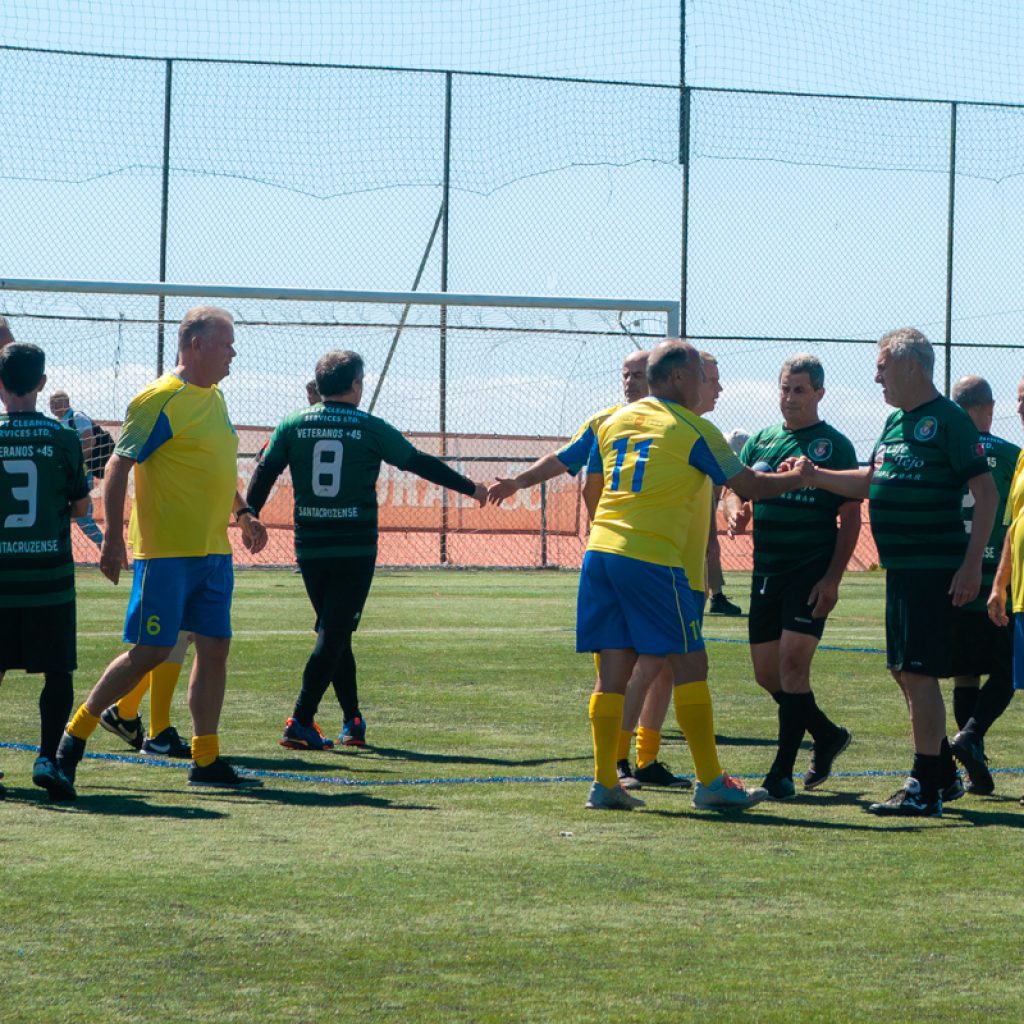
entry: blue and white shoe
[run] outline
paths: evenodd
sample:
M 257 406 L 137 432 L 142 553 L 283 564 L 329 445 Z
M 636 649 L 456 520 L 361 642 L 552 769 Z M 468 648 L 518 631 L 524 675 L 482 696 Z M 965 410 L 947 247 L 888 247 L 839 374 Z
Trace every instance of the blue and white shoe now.
M 359 747 L 366 747 L 365 737 L 366 733 L 366 726 L 365 719 L 358 715 L 344 720 L 342 730 L 339 736 L 339 741 L 342 746 Z
M 607 787 L 595 781 L 593 784 L 585 806 L 588 809 L 619 810 L 629 810 L 645 806 L 644 801 L 626 792 L 621 786 Z
M 724 773 L 706 786 L 698 781 L 693 800 L 693 808 L 701 810 L 742 810 L 753 806 L 770 797 L 764 787 L 749 791 L 739 779 Z
M 32 773 L 32 781 L 35 785 L 48 791 L 50 800 L 56 802 L 72 801 L 76 799 L 77 794 L 73 784 L 50 758 L 43 756 L 38 756 L 34 763 Z
M 280 744 L 284 747 L 292 749 L 323 750 L 333 749 L 334 745 L 333 741 L 325 736 L 314 720 L 311 726 L 305 726 L 294 718 L 289 718 L 286 722 L 286 726 Z

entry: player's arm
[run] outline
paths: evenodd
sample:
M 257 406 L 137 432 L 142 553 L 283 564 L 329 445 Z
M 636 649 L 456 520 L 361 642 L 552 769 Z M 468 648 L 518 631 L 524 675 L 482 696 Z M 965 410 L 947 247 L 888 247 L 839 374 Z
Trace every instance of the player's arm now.
M 861 527 L 861 501 L 850 501 L 841 505 L 838 511 L 839 524 L 834 551 L 825 575 L 812 588 L 809 594 L 807 604 L 812 607 L 811 618 L 824 618 L 833 610 L 838 600 L 838 593 L 843 574 L 856 547 Z
M 104 513 L 106 521 L 99 561 L 101 572 L 116 585 L 119 580 L 120 572 L 128 566 L 124 535 L 124 512 L 128 481 L 136 460 L 115 452 L 108 461 L 104 478 Z
M 509 478 L 499 478 L 487 491 L 487 503 L 498 504 L 519 491 L 539 484 L 569 471 L 568 467 L 559 457 L 558 453 L 552 452 L 537 460 L 521 473 Z
M 874 470 L 874 465 L 852 469 L 838 470 L 823 469 L 804 456 L 796 461 L 796 468 L 804 480 L 802 486 L 819 488 L 853 500 L 861 500 L 868 497 Z
M 744 533 L 752 517 L 752 506 L 750 502 L 745 501 L 731 489 L 725 488 L 722 498 L 722 505 L 730 536 Z
M 1012 538 L 1017 522 L 1013 522 L 1007 529 L 990 593 L 987 599 L 987 610 L 990 619 L 998 626 L 1006 626 L 1010 622 L 1006 612 L 1006 593 L 1011 581 L 1012 569 L 1012 553 L 1013 549 Z
M 772 473 L 757 472 L 745 466 L 733 475 L 727 478 L 726 482 L 730 488 L 743 498 L 757 501 L 777 497 L 785 493 L 807 486 L 798 469 L 793 469 Z
M 603 473 L 588 470 L 582 489 L 583 500 L 590 520 L 593 521 L 603 490 Z
M 986 471 L 969 479 L 967 485 L 974 500 L 974 508 L 970 538 L 961 566 L 953 576 L 949 590 L 953 605 L 959 607 L 968 603 L 976 597 L 980 589 L 984 551 L 991 533 L 998 501 L 998 492 L 991 472 Z
M 432 455 L 414 449 L 412 456 L 400 467 L 430 482 L 473 498 L 482 506 L 488 501 L 488 489 L 484 484 L 476 482 L 455 471 L 440 459 Z

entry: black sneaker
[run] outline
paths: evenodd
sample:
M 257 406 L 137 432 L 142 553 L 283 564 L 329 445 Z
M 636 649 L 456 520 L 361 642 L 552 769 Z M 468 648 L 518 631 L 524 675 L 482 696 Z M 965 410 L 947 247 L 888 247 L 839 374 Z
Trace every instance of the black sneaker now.
M 145 734 L 140 716 L 130 719 L 124 719 L 119 715 L 116 705 L 112 705 L 104 710 L 100 716 L 100 725 L 109 732 L 117 736 L 135 750 L 140 750 L 143 744 Z
M 822 744 L 815 744 L 808 770 L 803 777 L 803 787 L 810 790 L 817 788 L 830 777 L 835 759 L 848 748 L 852 739 L 852 735 L 849 730 L 840 727 L 832 740 Z
M 760 788 L 764 790 L 770 799 L 780 801 L 796 798 L 796 791 L 794 783 L 791 777 L 775 776 L 769 774 L 765 779 Z
M 967 792 L 978 795 L 991 795 L 994 791 L 994 781 L 988 768 L 983 739 L 968 731 L 959 731 L 950 742 L 950 747 L 954 756 L 963 766 L 969 778 Z
M 892 816 L 942 817 L 942 797 L 938 793 L 933 801 L 927 801 L 922 796 L 919 782 L 913 778 L 908 778 L 904 787 L 886 801 L 872 804 L 868 807 L 868 811 L 877 815 Z
M 959 771 L 956 771 L 952 780 L 942 787 L 941 792 L 941 796 L 943 804 L 947 804 L 959 799 L 965 795 L 966 791 Z
M 189 769 L 188 774 L 189 785 L 239 789 L 263 787 L 262 781 L 251 776 L 240 775 L 227 761 L 219 757 L 210 764 L 201 767 L 194 762 Z
M 32 773 L 32 781 L 35 785 L 47 790 L 51 801 L 56 802 L 74 801 L 77 796 L 76 789 L 50 757 L 38 756 L 34 763 Z
M 638 790 L 642 788 L 641 784 L 634 775 L 630 765 L 628 759 L 622 759 L 616 762 L 616 770 L 620 787 L 626 790 Z
M 708 608 L 708 614 L 721 615 L 731 617 L 737 617 L 743 614 L 741 608 L 727 598 L 723 592 L 719 592 L 711 597 Z
M 74 786 L 77 767 L 84 755 L 86 742 L 65 732 L 62 736 L 56 752 L 56 766 L 72 786 Z
M 146 754 L 162 756 L 177 759 L 191 759 L 191 746 L 182 740 L 174 727 L 170 726 L 154 737 L 147 737 L 142 741 L 141 752 Z
M 693 783 L 689 778 L 675 775 L 662 762 L 655 760 L 642 767 L 637 767 L 632 774 L 634 779 L 643 786 L 688 790 L 693 788 Z

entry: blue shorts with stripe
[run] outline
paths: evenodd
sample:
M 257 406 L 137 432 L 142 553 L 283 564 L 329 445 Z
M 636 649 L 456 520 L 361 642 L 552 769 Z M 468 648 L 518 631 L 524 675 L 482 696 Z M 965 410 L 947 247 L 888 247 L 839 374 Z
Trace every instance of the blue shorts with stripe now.
M 233 586 L 232 556 L 228 554 L 212 554 L 207 556 L 135 559 L 132 589 L 127 611 L 123 637 L 126 642 L 137 645 L 174 647 L 180 630 L 204 636 L 226 638 L 231 636 L 230 616 Z
M 1012 617 L 1013 640 L 1013 684 L 1015 690 L 1024 690 L 1024 614 L 1016 613 Z
M 639 654 L 662 656 L 672 653 L 694 653 L 705 649 L 701 628 L 702 612 L 699 593 L 692 591 L 684 569 L 659 565 L 611 553 L 591 550 L 585 553 L 578 590 L 576 652 L 592 652 L 607 649 L 633 649 Z

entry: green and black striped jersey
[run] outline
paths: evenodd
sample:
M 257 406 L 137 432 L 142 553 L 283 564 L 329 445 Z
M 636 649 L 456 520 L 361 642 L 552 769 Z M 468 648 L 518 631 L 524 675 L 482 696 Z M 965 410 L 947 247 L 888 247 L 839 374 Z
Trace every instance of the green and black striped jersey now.
M 771 499 L 755 502 L 753 524 L 754 574 L 760 576 L 778 575 L 817 561 L 828 560 L 835 549 L 838 508 L 849 500 L 819 488 L 803 488 Z M 822 468 L 837 470 L 856 468 L 857 460 L 853 445 L 845 436 L 825 422 L 793 431 L 780 424 L 754 434 L 745 444 L 740 457 L 746 465 L 764 471 L 769 467 L 773 471 L 786 459 L 805 456 Z
M 969 610 L 986 611 L 988 597 L 998 564 L 1007 528 L 1003 521 L 1005 508 L 1009 493 L 1015 468 L 1021 449 L 1012 443 L 983 431 L 979 436 L 979 442 L 997 488 L 998 500 L 995 522 L 984 552 L 982 585 L 977 598 L 964 607 Z M 966 533 L 971 533 L 974 508 L 974 499 L 969 489 L 965 488 L 962 495 L 962 516 Z
M 874 468 L 869 495 L 869 509 L 872 531 L 882 566 L 888 569 L 957 569 L 961 565 L 967 544 L 961 513 L 963 487 L 971 479 L 990 470 L 980 446 L 978 432 L 968 415 L 949 399 L 939 396 L 911 411 L 897 410 L 890 414 L 872 455 Z
M 34 607 L 63 604 L 74 600 L 74 572 L 70 533 L 70 504 L 88 495 L 81 445 L 77 432 L 38 412 L 20 412 L 0 415 L 0 607 Z

